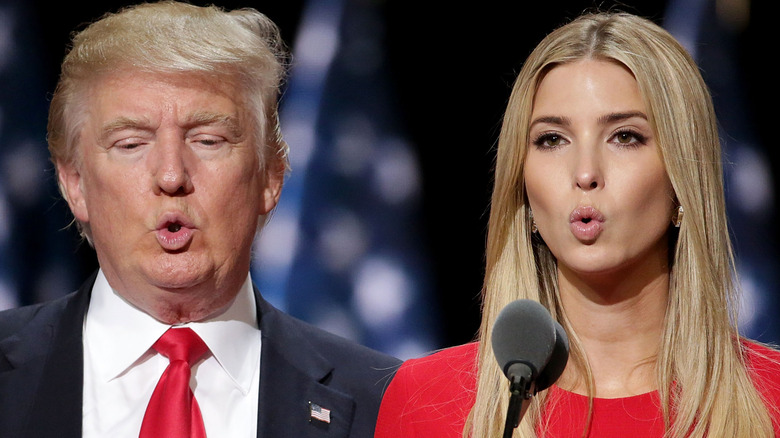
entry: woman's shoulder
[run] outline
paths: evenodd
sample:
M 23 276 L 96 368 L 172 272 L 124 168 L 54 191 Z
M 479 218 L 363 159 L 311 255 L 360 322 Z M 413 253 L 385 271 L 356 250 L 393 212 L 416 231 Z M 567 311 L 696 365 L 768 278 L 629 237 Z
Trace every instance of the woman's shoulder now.
M 774 406 L 780 406 L 780 350 L 774 346 L 753 341 L 745 340 L 743 344 L 745 355 L 745 363 L 753 381 L 755 386 L 765 399 L 769 403 Z
M 474 402 L 476 389 L 478 343 L 470 343 L 437 351 L 425 356 L 404 361 L 386 391 L 380 409 L 375 436 L 380 438 L 401 436 L 406 437 L 459 437 L 468 414 Z
M 469 343 L 442 349 L 421 357 L 407 360 L 401 367 L 402 371 L 405 367 L 407 372 L 418 373 L 435 372 L 439 371 L 441 367 L 445 367 L 451 370 L 458 370 L 467 372 L 476 369 L 476 364 L 478 352 L 478 342 Z
M 463 387 L 476 388 L 478 343 L 475 342 L 442 349 L 422 357 L 406 360 L 396 374 L 391 384 L 403 384 L 416 388 L 418 393 L 428 391 L 439 394 L 443 392 L 449 392 L 447 387 Z
M 776 346 L 757 342 L 750 340 L 742 340 L 743 350 L 746 354 L 746 362 L 750 370 L 755 372 L 762 373 L 767 370 L 774 375 L 780 368 L 780 349 Z M 780 381 L 780 375 L 774 376 Z

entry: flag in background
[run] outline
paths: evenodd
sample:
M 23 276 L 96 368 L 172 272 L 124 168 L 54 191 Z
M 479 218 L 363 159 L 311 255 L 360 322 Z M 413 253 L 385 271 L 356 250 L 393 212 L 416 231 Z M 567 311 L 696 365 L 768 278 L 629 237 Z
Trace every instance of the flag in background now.
M 67 225 L 66 207 L 58 195 L 52 166 L 49 162 L 45 138 L 48 104 L 42 78 L 44 69 L 39 60 L 40 49 L 36 46 L 37 22 L 26 3 L 0 0 L 0 101 L 0 216 L 0 309 L 53 299 L 73 290 L 81 279 L 79 270 L 75 268 L 73 235 L 59 231 Z
M 412 149 L 399 129 L 383 65 L 382 18 L 370 1 L 309 1 L 301 23 L 290 82 L 281 104 L 283 132 L 291 148 L 292 171 L 286 181 L 281 202 L 257 243 L 253 275 L 264 295 L 274 304 L 303 319 L 373 347 L 403 357 L 421 354 L 435 347 L 437 312 L 428 302 L 430 283 L 426 258 L 419 236 L 420 172 Z M 36 37 L 44 20 L 23 2 L 0 0 L 0 133 L 3 139 L 0 149 L 0 309 L 49 300 L 73 291 L 84 279 L 85 261 L 74 256 L 79 243 L 72 232 L 63 232 L 71 217 L 58 192 L 45 141 L 48 99 Z
M 697 62 L 711 91 L 720 126 L 724 155 L 724 171 L 729 224 L 735 247 L 740 286 L 743 292 L 740 313 L 740 330 L 746 336 L 767 342 L 777 342 L 780 327 L 776 321 L 777 271 L 778 260 L 775 245 L 773 216 L 776 209 L 772 171 L 767 150 L 756 136 L 755 116 L 747 104 L 744 74 L 739 64 L 738 39 L 751 18 L 748 0 L 721 1 L 683 0 L 670 0 L 664 21 L 664 27 L 682 43 Z
M 438 347 L 436 306 L 432 304 L 431 278 L 420 234 L 420 171 L 413 149 L 400 129 L 386 67 L 381 18 L 377 3 L 352 0 L 311 0 L 305 6 L 295 46 L 291 78 L 280 108 L 282 130 L 290 147 L 291 172 L 287 178 L 279 206 L 258 240 L 253 276 L 263 294 L 281 308 L 302 319 L 376 349 L 404 358 L 417 356 Z
M 18 303 L 16 293 L 16 288 L 12 274 L 13 270 L 10 262 L 13 253 L 10 242 L 11 230 L 11 207 L 6 195 L 5 179 L 0 173 L 0 309 L 15 307 Z M 15 20 L 14 14 L 6 4 L 0 2 L 0 80 L 5 78 L 11 59 L 11 52 L 13 45 L 12 36 L 13 24 Z M 5 96 L 6 92 L 0 89 L 0 139 L 5 133 L 4 115 L 8 110 L 9 97 Z M 0 154 L 0 166 L 2 166 L 5 154 Z
M 292 50 L 295 56 L 287 89 L 281 103 L 282 130 L 291 148 L 292 171 L 287 177 L 280 204 L 257 242 L 252 274 L 262 292 L 272 303 L 295 315 L 327 329 L 405 359 L 441 346 L 440 322 L 448 317 L 435 302 L 429 256 L 424 248 L 420 212 L 421 171 L 414 152 L 427 145 L 412 145 L 399 124 L 399 114 L 385 61 L 384 20 L 379 10 L 381 3 L 352 0 L 308 0 Z M 59 199 L 45 141 L 45 126 L 48 103 L 42 72 L 53 67 L 41 65 L 37 39 L 43 18 L 25 2 L 0 0 L 0 163 L 0 309 L 42 301 L 73 291 L 84 278 L 84 261 L 74 257 L 78 243 L 72 232 L 62 232 L 70 219 L 66 204 Z M 669 0 L 664 26 L 684 42 L 700 63 L 713 93 L 725 140 L 727 197 L 731 228 L 734 233 L 742 284 L 746 292 L 741 329 L 748 335 L 768 342 L 780 338 L 780 329 L 774 319 L 776 257 L 771 220 L 775 207 L 768 148 L 760 146 L 748 115 L 736 62 L 734 39 L 738 33 L 743 1 Z M 520 58 L 525 53 L 513 46 L 509 57 Z M 451 297 L 467 294 L 471 303 L 473 292 L 457 290 Z M 474 58 L 488 67 L 492 60 Z M 469 29 L 477 36 L 477 21 Z M 431 22 L 431 32 L 437 32 L 437 23 Z M 723 13 L 724 5 L 737 8 Z
M 415 196 L 410 203 L 389 203 L 370 182 L 377 166 L 383 166 L 383 151 L 396 150 L 414 159 L 400 130 L 393 125 L 397 120 L 382 69 L 382 26 L 370 3 L 309 1 L 294 52 L 298 58 L 294 66 L 290 86 L 282 106 L 282 124 L 293 153 L 293 168 L 278 210 L 261 239 L 256 276 L 269 294 L 291 313 L 372 346 L 406 358 L 437 344 L 437 334 L 430 331 L 440 315 L 428 314 L 432 292 L 426 265 L 404 264 L 398 260 L 424 260 L 425 254 L 414 244 L 418 230 L 414 226 Z M 741 330 L 750 337 L 770 341 L 780 333 L 773 317 L 776 256 L 767 221 L 774 210 L 772 177 L 767 158 L 752 136 L 734 62 L 737 58 L 733 41 L 747 3 L 698 0 L 669 0 L 663 23 L 688 48 L 701 65 L 714 96 L 724 134 L 727 199 L 743 290 Z M 417 190 L 399 170 L 414 168 L 401 166 L 393 170 L 396 183 L 406 181 L 406 190 Z M 392 345 L 394 339 L 411 346 L 413 338 L 423 342 L 408 351 Z M 716 4 L 736 5 L 737 10 L 716 10 Z M 401 149 L 386 149 L 386 135 Z M 380 332 L 391 344 L 374 338 Z M 408 225 L 399 218 L 410 218 Z M 316 297 L 306 294 L 318 290 Z

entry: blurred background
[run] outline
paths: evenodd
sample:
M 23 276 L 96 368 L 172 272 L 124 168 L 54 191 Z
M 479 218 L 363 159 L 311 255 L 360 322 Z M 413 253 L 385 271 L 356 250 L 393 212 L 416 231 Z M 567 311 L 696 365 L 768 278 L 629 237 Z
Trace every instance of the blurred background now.
M 770 24 L 769 3 L 752 0 L 584 1 L 505 2 L 493 0 L 463 3 L 422 1 L 318 0 L 267 1 L 247 0 L 192 3 L 256 8 L 277 22 L 294 56 L 281 105 L 282 129 L 291 148 L 291 168 L 278 209 L 256 243 L 253 277 L 268 300 L 293 315 L 372 347 L 407 359 L 435 349 L 470 341 L 477 332 L 494 149 L 512 83 L 526 56 L 546 33 L 588 8 L 619 9 L 649 17 L 669 30 L 694 54 L 713 93 L 725 147 L 727 196 L 744 297 L 740 329 L 747 335 L 769 343 L 780 339 L 777 311 L 776 201 L 778 166 L 771 137 L 777 117 L 777 84 L 769 55 L 777 41 Z M 95 255 L 68 225 L 72 219 L 59 195 L 44 139 L 48 105 L 72 31 L 133 1 L 110 1 L 95 3 L 0 0 L 0 309 L 53 299 L 76 289 L 96 266 Z

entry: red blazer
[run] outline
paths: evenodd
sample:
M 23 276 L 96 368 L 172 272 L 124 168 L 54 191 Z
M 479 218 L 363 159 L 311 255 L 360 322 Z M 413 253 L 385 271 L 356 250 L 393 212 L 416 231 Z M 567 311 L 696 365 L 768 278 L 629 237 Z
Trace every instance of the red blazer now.
M 461 438 L 465 420 L 475 401 L 476 387 L 476 364 L 478 344 L 471 343 L 446 349 L 425 357 L 406 361 L 401 367 L 385 393 L 380 409 L 375 438 Z M 655 438 L 664 436 L 664 426 L 658 391 L 631 397 L 611 399 L 596 398 L 593 402 L 593 416 L 589 437 L 608 437 Z M 553 386 L 550 390 L 548 409 L 539 429 L 540 436 L 551 438 L 580 436 L 585 427 L 588 409 L 588 398 Z M 750 369 L 757 387 L 769 405 L 780 411 L 780 352 L 749 342 L 745 342 Z M 774 414 L 775 435 L 780 437 L 780 412 Z

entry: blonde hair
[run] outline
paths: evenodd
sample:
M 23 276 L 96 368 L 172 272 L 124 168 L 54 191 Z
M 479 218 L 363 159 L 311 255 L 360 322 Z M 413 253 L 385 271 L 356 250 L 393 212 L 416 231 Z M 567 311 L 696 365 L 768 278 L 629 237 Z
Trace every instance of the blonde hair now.
M 501 436 L 507 406 L 508 382 L 496 363 L 491 346 L 491 327 L 501 309 L 514 299 L 529 298 L 542 302 L 568 331 L 571 343 L 570 363 L 585 377 L 589 395 L 595 394 L 592 374 L 577 334 L 568 322 L 558 292 L 556 259 L 541 239 L 532 236 L 523 173 L 534 94 L 543 76 L 557 65 L 588 59 L 616 62 L 631 70 L 639 86 L 661 154 L 679 204 L 684 206 L 685 216 L 679 231 L 670 230 L 670 273 L 669 296 L 662 338 L 655 369 L 668 437 L 737 436 L 772 436 L 772 419 L 746 368 L 736 323 L 736 296 L 734 259 L 727 227 L 719 140 L 716 119 L 709 92 L 693 59 L 669 33 L 647 19 L 623 13 L 588 13 L 551 33 L 539 44 L 526 61 L 514 85 L 499 137 L 488 235 L 478 369 L 477 396 L 463 432 L 464 437 Z M 515 436 L 534 437 L 541 423 L 547 395 L 545 390 L 535 397 Z
M 101 76 L 125 69 L 142 72 L 165 74 L 202 74 L 216 81 L 229 80 L 241 87 L 255 118 L 253 122 L 261 171 L 273 160 L 278 160 L 287 168 L 288 147 L 282 138 L 278 119 L 278 100 L 288 61 L 288 53 L 275 24 L 267 17 L 256 10 L 247 8 L 227 12 L 214 6 L 201 7 L 175 1 L 165 1 L 157 3 L 146 3 L 126 8 L 116 13 L 109 13 L 74 35 L 71 48 L 63 60 L 60 77 L 50 105 L 48 128 L 49 149 L 53 163 L 79 164 L 80 160 L 77 145 L 82 127 L 87 115 L 87 98 L 90 85 Z M 87 224 L 79 224 L 83 235 L 88 236 Z M 67 192 L 60 185 L 60 191 L 67 200 Z

